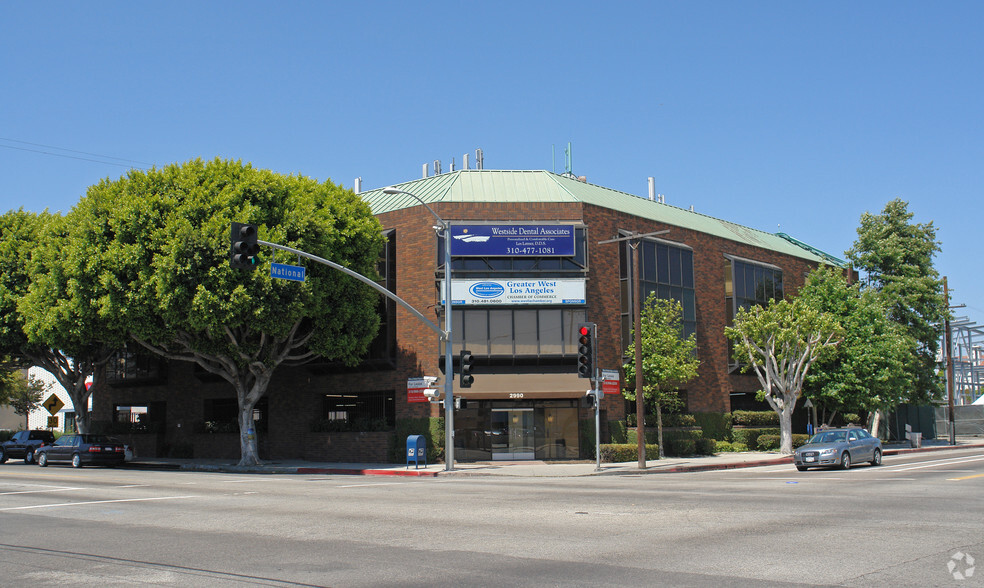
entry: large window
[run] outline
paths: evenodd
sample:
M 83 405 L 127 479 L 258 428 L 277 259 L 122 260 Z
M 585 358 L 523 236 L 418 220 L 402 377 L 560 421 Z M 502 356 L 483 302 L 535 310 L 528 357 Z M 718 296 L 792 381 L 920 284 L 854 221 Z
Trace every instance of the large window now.
M 327 421 L 331 421 L 355 430 L 377 430 L 380 422 L 391 428 L 395 426 L 395 393 L 391 391 L 373 391 L 369 392 L 334 392 L 325 394 L 323 398 L 323 418 Z
M 682 324 L 683 330 L 682 336 L 686 337 L 696 332 L 696 307 L 693 262 L 693 252 L 688 246 L 656 239 L 645 239 L 640 242 L 638 249 L 640 256 L 639 260 L 641 301 L 645 301 L 650 293 L 655 293 L 657 298 L 678 300 L 683 310 Z M 629 245 L 623 241 L 620 245 L 621 325 L 623 346 L 627 347 L 631 340 L 631 312 L 632 270 L 628 253 Z
M 164 377 L 161 368 L 162 363 L 161 358 L 147 354 L 139 354 L 125 349 L 115 353 L 107 364 L 107 379 L 109 383 L 114 385 L 134 383 L 145 383 L 159 381 Z
M 482 308 L 454 309 L 453 313 L 454 349 L 469 349 L 475 356 L 501 359 L 510 358 L 553 358 L 576 357 L 576 329 L 578 324 L 585 321 L 585 309 L 513 307 L 486 309 Z
M 783 274 L 782 269 L 776 266 L 727 255 L 725 261 L 725 287 L 726 325 L 731 327 L 739 308 L 750 308 L 754 306 L 767 306 L 771 300 L 780 300 L 784 299 Z M 729 365 L 733 371 L 741 365 L 732 358 L 733 342 L 729 340 Z

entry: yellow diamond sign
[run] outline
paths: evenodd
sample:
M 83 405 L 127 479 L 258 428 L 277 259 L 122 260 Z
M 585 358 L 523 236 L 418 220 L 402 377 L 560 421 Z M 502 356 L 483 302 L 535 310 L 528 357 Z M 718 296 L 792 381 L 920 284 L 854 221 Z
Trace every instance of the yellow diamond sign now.
M 53 416 L 57 414 L 59 410 L 65 406 L 64 402 L 54 394 L 52 394 L 44 401 L 43 405 L 48 411 Z

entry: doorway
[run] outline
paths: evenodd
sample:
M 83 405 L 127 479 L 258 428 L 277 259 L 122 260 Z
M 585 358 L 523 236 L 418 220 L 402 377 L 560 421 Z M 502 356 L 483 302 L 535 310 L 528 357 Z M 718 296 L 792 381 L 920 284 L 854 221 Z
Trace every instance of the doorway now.
M 491 412 L 491 451 L 493 460 L 531 460 L 535 458 L 535 439 L 534 408 L 493 408 Z

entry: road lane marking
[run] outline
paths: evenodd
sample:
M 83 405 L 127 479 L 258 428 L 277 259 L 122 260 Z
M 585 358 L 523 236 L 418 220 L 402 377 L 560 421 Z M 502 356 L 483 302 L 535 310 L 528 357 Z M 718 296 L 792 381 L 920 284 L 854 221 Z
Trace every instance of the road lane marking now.
M 85 488 L 60 487 L 58 488 L 52 488 L 41 490 L 9 491 L 11 492 L 0 492 L 0 496 L 7 495 L 25 494 L 38 493 L 43 493 L 58 492 L 67 491 L 84 490 Z
M 899 472 L 918 469 L 949 466 L 958 464 L 984 460 L 984 456 L 971 456 L 973 457 L 953 458 L 920 462 L 918 464 L 899 467 L 893 469 L 889 469 L 890 472 Z
M 947 480 L 949 481 L 959 481 L 977 478 L 984 477 L 984 473 L 980 474 L 978 474 L 967 476 L 956 478 L 951 478 Z
M 34 505 L 28 506 L 0 508 L 0 511 L 9 511 L 50 508 L 102 504 L 132 502 L 171 500 L 196 498 L 198 496 L 186 496 L 151 497 L 147 498 L 121 499 L 112 500 L 90 501 Z

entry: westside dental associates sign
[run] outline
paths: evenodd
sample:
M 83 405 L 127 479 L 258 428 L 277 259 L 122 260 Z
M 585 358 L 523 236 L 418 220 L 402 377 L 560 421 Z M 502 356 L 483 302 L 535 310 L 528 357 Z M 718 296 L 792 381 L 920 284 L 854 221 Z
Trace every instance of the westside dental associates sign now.
M 452 305 L 585 305 L 585 279 L 492 279 L 474 280 L 454 279 L 452 283 Z M 441 291 L 443 304 L 444 283 L 442 279 Z
M 569 257 L 575 255 L 575 231 L 573 225 L 528 225 L 524 224 L 502 225 L 488 224 L 490 225 L 451 225 L 451 256 L 505 257 L 528 256 L 564 256 Z

